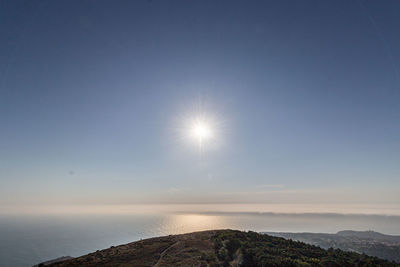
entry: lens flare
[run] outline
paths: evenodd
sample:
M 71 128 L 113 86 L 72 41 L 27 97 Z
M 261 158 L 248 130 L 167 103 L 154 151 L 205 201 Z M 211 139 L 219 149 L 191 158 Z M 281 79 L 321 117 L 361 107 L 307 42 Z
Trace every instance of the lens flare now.
M 198 144 L 201 149 L 205 142 L 209 140 L 213 137 L 213 133 L 211 125 L 204 119 L 199 119 L 199 118 L 194 120 L 190 128 L 190 135 Z
M 206 122 L 202 121 L 196 121 L 193 125 L 192 130 L 192 134 L 196 139 L 200 141 L 209 139 L 212 135 L 212 132 L 210 127 Z

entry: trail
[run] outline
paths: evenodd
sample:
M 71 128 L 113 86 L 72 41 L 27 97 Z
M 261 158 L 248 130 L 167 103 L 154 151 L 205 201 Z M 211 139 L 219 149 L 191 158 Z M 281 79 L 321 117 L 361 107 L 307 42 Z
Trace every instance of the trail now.
M 181 241 L 177 241 L 177 242 L 173 244 L 167 248 L 160 254 L 160 258 L 159 259 L 155 265 L 152 267 L 159 267 L 162 265 L 160 265 L 162 260 L 164 256 L 168 251 L 169 250 L 178 245 L 182 242 Z

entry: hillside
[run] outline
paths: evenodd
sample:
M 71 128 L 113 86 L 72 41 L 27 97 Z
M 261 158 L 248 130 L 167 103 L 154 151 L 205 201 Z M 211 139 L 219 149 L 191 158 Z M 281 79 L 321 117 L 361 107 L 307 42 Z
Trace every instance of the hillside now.
M 350 252 L 332 249 L 327 250 L 300 242 L 288 240 L 282 238 L 250 232 L 245 232 L 230 230 L 215 230 L 179 235 L 174 235 L 147 239 L 94 252 L 84 256 L 52 264 L 45 266 L 153 266 L 157 267 L 164 266 L 291 266 L 400 266 L 385 260 Z
M 393 261 L 400 262 L 400 236 L 385 235 L 374 231 L 340 231 L 336 234 L 316 233 L 282 233 L 266 232 L 270 235 L 303 242 L 321 247 L 326 249 L 331 248 L 338 248 L 347 251 L 353 251 Z

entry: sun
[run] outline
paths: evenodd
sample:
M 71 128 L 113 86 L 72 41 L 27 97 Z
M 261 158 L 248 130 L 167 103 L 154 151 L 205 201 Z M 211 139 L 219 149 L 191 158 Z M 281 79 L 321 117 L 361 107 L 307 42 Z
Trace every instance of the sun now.
M 187 111 L 185 115 L 182 115 L 176 123 L 175 131 L 177 135 L 176 137 L 182 141 L 181 145 L 186 149 L 199 154 L 199 158 L 204 158 L 202 157 L 220 149 L 221 146 L 225 140 L 221 140 L 224 135 L 225 131 L 224 125 L 219 117 L 212 113 L 201 110 L 193 109 L 192 112 Z
M 211 137 L 211 131 L 210 126 L 206 123 L 202 121 L 198 121 L 193 125 L 193 129 L 192 130 L 195 137 L 200 140 L 207 139 Z
M 191 127 L 190 128 L 190 134 L 193 139 L 197 142 L 199 146 L 203 146 L 204 142 L 208 141 L 208 140 L 212 139 L 213 135 L 211 124 L 209 123 L 204 119 L 200 118 L 193 120 Z

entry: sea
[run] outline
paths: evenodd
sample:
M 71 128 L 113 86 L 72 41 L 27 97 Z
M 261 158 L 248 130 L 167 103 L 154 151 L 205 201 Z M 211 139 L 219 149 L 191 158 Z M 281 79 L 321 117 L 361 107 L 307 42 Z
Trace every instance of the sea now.
M 96 209 L 81 210 L 77 212 L 66 209 L 61 209 L 56 212 L 3 212 L 0 216 L 0 266 L 7 267 L 32 266 L 41 262 L 63 256 L 70 256 L 75 257 L 106 248 L 147 238 L 166 235 L 213 229 L 235 229 L 262 232 L 317 232 L 334 233 L 341 230 L 372 230 L 387 234 L 400 235 L 400 215 L 370 214 L 311 213 L 282 213 L 275 211 L 271 212 L 203 210 L 199 211 L 164 209 L 157 209 L 151 206 L 135 209 L 110 209 L 106 210 Z

